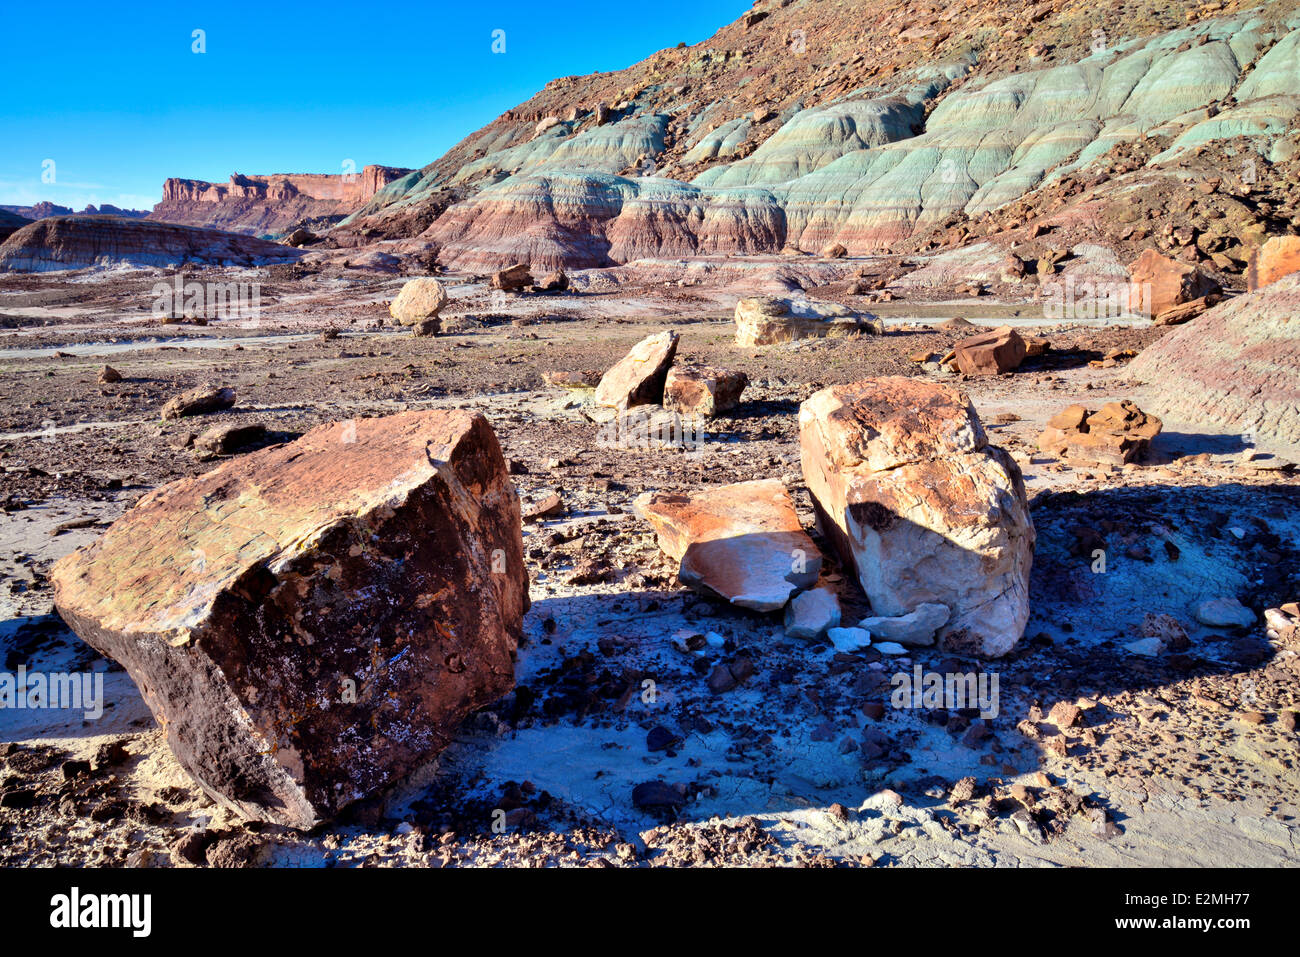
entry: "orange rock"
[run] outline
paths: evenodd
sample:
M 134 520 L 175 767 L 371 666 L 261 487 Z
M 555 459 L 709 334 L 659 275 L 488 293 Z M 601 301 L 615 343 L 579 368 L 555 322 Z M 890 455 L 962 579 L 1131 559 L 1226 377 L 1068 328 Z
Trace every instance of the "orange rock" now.
M 964 375 L 973 376 L 996 375 L 1011 371 L 1018 367 L 1027 354 L 1027 346 L 1023 338 L 1008 325 L 962 340 L 954 346 L 955 357 L 959 369 Z
M 1251 253 L 1247 272 L 1248 290 L 1254 291 L 1292 273 L 1300 272 L 1300 236 L 1277 236 L 1269 239 Z
M 1040 436 L 1038 442 L 1040 450 L 1074 461 L 1100 465 L 1123 465 L 1134 461 L 1143 455 L 1162 427 L 1161 419 L 1140 410 L 1130 399 L 1108 404 L 1096 412 L 1091 412 L 1080 405 L 1072 405 L 1049 420 L 1048 426 Z
M 769 612 L 784 607 L 793 594 L 816 584 L 822 563 L 821 555 L 800 524 L 791 498 L 782 481 L 766 479 L 708 488 L 689 495 L 649 492 L 638 497 L 634 504 L 637 513 L 655 528 L 662 551 L 678 561 L 681 583 L 714 592 L 737 606 Z
M 1128 308 L 1130 312 L 1157 316 L 1175 307 L 1218 291 L 1220 285 L 1196 266 L 1162 256 L 1154 249 L 1148 248 L 1129 266 L 1130 280 Z

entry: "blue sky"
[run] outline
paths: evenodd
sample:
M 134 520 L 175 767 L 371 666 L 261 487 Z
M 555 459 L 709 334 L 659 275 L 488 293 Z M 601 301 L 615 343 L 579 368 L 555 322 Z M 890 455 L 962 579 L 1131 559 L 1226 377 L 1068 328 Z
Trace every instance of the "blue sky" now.
M 750 0 L 668 0 L 628 6 L 585 0 L 506 0 L 428 3 L 412 13 L 390 5 L 322 2 L 89 4 L 74 1 L 60 4 L 12 3 L 5 6 L 6 75 L 27 78 L 0 100 L 0 204 L 29 205 L 43 199 L 79 210 L 90 203 L 147 209 L 160 199 L 162 182 L 170 176 L 225 182 L 231 173 L 340 173 L 346 163 L 421 167 L 466 135 L 527 98 L 554 77 L 622 68 L 664 47 L 703 41 L 751 6 Z M 505 54 L 492 53 L 493 30 L 505 30 Z M 205 30 L 206 53 L 192 53 L 194 30 Z M 613 17 L 637 20 L 632 28 L 614 29 Z

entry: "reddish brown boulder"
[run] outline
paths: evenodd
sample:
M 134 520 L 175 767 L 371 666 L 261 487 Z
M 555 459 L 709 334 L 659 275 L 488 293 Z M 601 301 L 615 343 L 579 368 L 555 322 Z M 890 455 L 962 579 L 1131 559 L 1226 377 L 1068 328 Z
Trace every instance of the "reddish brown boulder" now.
M 620 409 L 641 405 L 660 404 L 663 397 L 666 375 L 675 355 L 679 338 L 675 332 L 665 331 L 645 338 L 634 346 L 627 355 L 607 371 L 597 386 L 594 398 L 598 405 Z
M 1024 339 L 1008 325 L 961 340 L 954 347 L 957 366 L 962 373 L 969 376 L 982 376 L 1003 374 L 1017 368 L 1027 355 L 1027 346 Z
M 1300 272 L 1300 236 L 1277 236 L 1269 239 L 1251 253 L 1247 272 L 1248 290 L 1253 292 L 1289 274 Z
M 1128 308 L 1130 312 L 1157 316 L 1177 306 L 1219 291 L 1219 284 L 1194 265 L 1168 258 L 1149 247 L 1129 266 L 1130 278 Z
M 545 275 L 542 279 L 538 281 L 535 288 L 541 292 L 561 292 L 569 289 L 569 279 L 564 270 L 560 269 Z
M 816 584 L 823 560 L 814 543 L 802 529 L 790 495 L 780 480 L 768 479 L 707 488 L 690 495 L 649 492 L 635 500 L 635 511 L 655 528 L 662 551 L 680 562 L 679 577 L 683 584 L 714 592 L 737 606 L 770 612 L 784 607 L 793 594 Z
M 848 567 L 854 569 L 877 618 L 907 616 L 925 604 L 945 605 L 950 615 L 937 634 L 942 647 L 996 658 L 1018 643 L 1029 615 L 1028 588 L 1035 536 L 1020 470 L 1007 452 L 990 444 L 969 399 L 956 389 L 908 377 L 885 377 L 821 390 L 801 405 L 799 422 L 803 474 L 817 510 L 819 524 Z
M 507 291 L 517 291 L 533 284 L 533 279 L 529 266 L 521 263 L 510 266 L 494 273 L 489 281 L 492 288 Z
M 821 252 L 821 256 L 825 258 L 843 258 L 847 256 L 847 250 L 845 246 L 839 243 L 831 243 L 822 248 Z
M 1162 427 L 1161 420 L 1140 410 L 1130 399 L 1108 404 L 1095 413 L 1080 405 L 1072 405 L 1051 419 L 1039 439 L 1039 449 L 1066 459 L 1091 464 L 1121 465 L 1135 461 L 1143 455 Z
M 57 609 L 82 640 L 124 665 L 162 726 L 180 763 L 213 799 L 246 817 L 307 829 L 422 765 L 447 745 L 463 716 L 507 693 L 513 684 L 513 660 L 528 600 L 518 501 L 493 431 L 483 416 L 465 411 L 424 411 L 319 426 L 291 444 L 264 449 L 149 493 L 95 542 L 58 562 L 51 573 Z
M 711 417 L 734 408 L 748 383 L 746 373 L 705 366 L 674 364 L 666 376 L 663 405 L 666 409 L 688 415 Z

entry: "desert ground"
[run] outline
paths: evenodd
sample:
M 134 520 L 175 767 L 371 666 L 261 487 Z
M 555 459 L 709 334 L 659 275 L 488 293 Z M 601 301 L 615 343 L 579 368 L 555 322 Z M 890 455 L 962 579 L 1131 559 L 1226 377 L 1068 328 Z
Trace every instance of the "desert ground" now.
M 391 322 L 387 306 L 408 278 L 388 272 L 281 266 L 202 271 L 201 278 L 261 283 L 257 318 L 159 324 L 148 310 L 159 269 L 0 276 L 0 643 L 7 669 L 103 673 L 104 717 L 87 721 L 79 711 L 0 710 L 0 864 L 139 866 L 598 866 L 1293 865 L 1300 862 L 1298 640 L 1253 627 L 1207 627 L 1188 612 L 1199 601 L 1233 595 L 1256 614 L 1294 600 L 1300 559 L 1300 450 L 1169 418 L 1143 460 L 1122 466 L 1081 466 L 1039 451 L 1036 438 L 1065 407 L 1130 399 L 1146 409 L 1148 388 L 1126 376 L 1129 359 L 1175 329 L 1140 318 L 1049 322 L 1031 294 L 970 297 L 943 286 L 915 287 L 871 306 L 887 333 L 744 348 L 735 344 L 734 307 L 789 262 L 752 255 L 699 279 L 699 263 L 572 270 L 567 292 L 494 294 L 481 275 L 447 272 L 441 335 L 417 336 Z M 246 822 L 212 802 L 179 766 L 138 690 L 122 669 L 81 642 L 54 612 L 47 573 L 54 560 L 91 541 L 147 491 L 328 422 L 432 408 L 471 408 L 491 420 L 522 501 L 529 595 L 513 693 L 469 717 L 451 746 L 423 769 L 311 831 Z M 640 495 L 771 477 L 785 484 L 824 555 L 823 578 L 838 591 L 846 623 L 868 614 L 864 593 L 817 534 L 799 460 L 798 404 L 823 387 L 888 374 L 955 384 L 969 395 L 990 437 L 1022 467 L 1036 537 L 1025 638 L 1001 660 L 966 658 L 930 646 L 895 655 L 785 635 L 780 614 L 748 611 L 683 586 L 631 501 Z M 748 374 L 742 399 L 689 448 L 628 448 L 606 442 L 590 390 L 547 385 L 546 373 L 603 373 L 643 337 L 668 329 L 680 334 L 679 356 Z M 968 378 L 934 361 L 972 330 L 944 326 L 955 317 L 1047 338 L 1051 347 L 1004 375 Z M 892 675 L 922 672 L 997 674 L 997 714 L 891 706 Z M 807 295 L 840 300 L 850 271 L 895 273 L 898 259 L 855 257 L 807 266 Z M 207 382 L 235 389 L 233 409 L 164 422 L 158 412 L 171 396 Z M 1151 657 L 1131 650 L 1148 615 L 1172 615 L 1186 630 L 1185 648 Z M 266 432 L 243 448 L 203 453 L 194 438 L 213 426 L 255 424 Z M 106 364 L 121 381 L 100 382 Z

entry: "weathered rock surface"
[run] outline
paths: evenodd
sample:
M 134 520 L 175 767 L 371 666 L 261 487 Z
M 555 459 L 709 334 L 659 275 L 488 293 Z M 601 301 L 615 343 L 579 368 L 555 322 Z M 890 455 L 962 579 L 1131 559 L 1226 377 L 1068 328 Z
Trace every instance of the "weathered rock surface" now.
M 799 422 L 803 474 L 818 511 L 819 524 L 849 566 L 854 568 L 878 618 L 909 615 L 925 603 L 946 605 L 951 615 L 937 636 L 944 648 L 994 657 L 1007 653 L 1020 640 L 1028 615 L 1028 583 L 1035 537 L 1019 467 L 1004 450 L 988 444 L 980 421 L 965 395 L 949 387 L 902 377 L 885 377 L 821 390 L 801 405 Z
M 442 308 L 446 305 L 448 298 L 444 285 L 437 279 L 430 277 L 417 277 L 404 284 L 398 295 L 389 306 L 390 315 L 402 325 L 413 325 L 432 318 L 436 319 Z
M 828 586 L 820 586 L 797 594 L 790 601 L 786 608 L 784 624 L 785 632 L 789 637 L 804 638 L 817 638 L 831 628 L 838 627 L 841 620 L 841 610 L 836 592 Z
M 513 658 L 528 601 L 518 502 L 491 427 L 481 415 L 459 411 L 426 411 L 320 426 L 291 444 L 261 450 L 149 493 L 95 542 L 58 562 L 51 575 L 58 611 L 84 641 L 124 665 L 163 727 L 179 761 L 213 799 L 246 817 L 307 829 L 425 763 L 448 744 L 463 716 L 507 692 L 513 685 Z
M 1027 355 L 1026 341 L 1012 327 L 1004 326 L 962 340 L 955 344 L 954 350 L 957 366 L 962 373 L 969 376 L 998 375 L 1015 370 Z
M 206 383 L 200 386 L 175 396 L 166 403 L 160 413 L 162 419 L 167 420 L 191 416 L 208 414 L 232 407 L 236 400 L 235 390 L 228 387 L 219 387 Z
M 597 385 L 594 398 L 597 404 L 622 410 L 639 405 L 660 404 L 663 398 L 665 380 L 675 355 L 679 338 L 675 332 L 665 331 L 648 337 L 633 347 L 625 357 L 608 370 Z
M 1161 432 L 1162 422 L 1158 417 L 1144 413 L 1131 399 L 1108 404 L 1098 411 L 1091 411 L 1080 405 L 1072 405 L 1051 419 L 1039 439 L 1039 449 L 1072 461 L 1094 464 L 1121 465 L 1136 461 L 1144 455 L 1150 443 Z
M 836 303 L 765 296 L 741 299 L 737 304 L 735 313 L 737 346 L 763 346 L 812 337 L 839 337 L 857 334 L 884 334 L 883 324 L 870 314 L 856 311 Z
M 1300 236 L 1280 236 L 1270 238 L 1252 252 L 1247 273 L 1249 291 L 1255 291 L 1285 276 L 1300 272 Z
M 748 384 L 748 378 L 743 372 L 726 370 L 708 366 L 674 364 L 668 371 L 665 381 L 663 406 L 667 409 L 686 415 L 712 417 L 735 408 L 738 404 L 743 391 Z
M 870 632 L 874 640 L 895 642 L 905 646 L 928 646 L 934 644 L 936 634 L 949 620 L 951 613 L 948 606 L 938 603 L 922 603 L 906 615 L 891 617 L 869 617 L 859 621 L 858 626 Z
M 1159 316 L 1178 306 L 1206 296 L 1219 290 L 1218 284 L 1195 265 L 1165 257 L 1153 249 L 1146 249 L 1129 268 L 1131 282 L 1128 307 L 1131 312 Z
M 680 562 L 679 576 L 683 584 L 713 592 L 737 606 L 768 612 L 783 608 L 795 592 L 815 585 L 823 559 L 799 522 L 792 499 L 780 480 L 768 479 L 707 488 L 691 495 L 648 492 L 635 499 L 636 512 L 655 528 L 662 551 Z
M 518 291 L 533 284 L 533 278 L 528 263 L 517 263 L 492 274 L 490 281 L 491 288 L 507 291 Z
M 121 217 L 117 216 L 51 216 L 19 229 L 0 244 L 0 271 L 39 272 L 119 265 L 167 267 L 182 265 L 256 266 L 297 261 L 303 254 L 299 249 L 235 233 Z
M 1260 439 L 1300 445 L 1300 275 L 1291 275 L 1217 306 L 1148 347 L 1128 366 L 1128 377 L 1150 384 L 1148 406 L 1163 416 L 1252 434 Z

